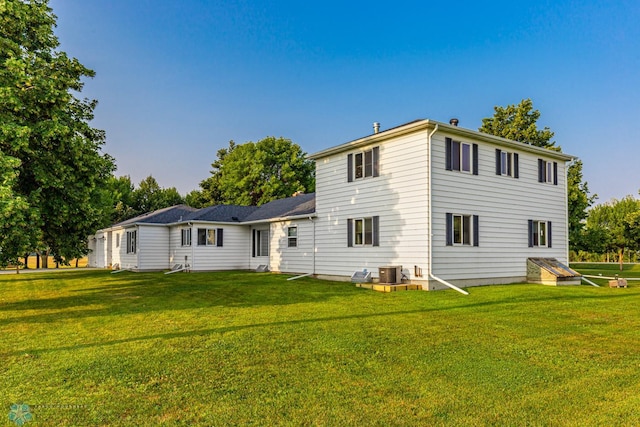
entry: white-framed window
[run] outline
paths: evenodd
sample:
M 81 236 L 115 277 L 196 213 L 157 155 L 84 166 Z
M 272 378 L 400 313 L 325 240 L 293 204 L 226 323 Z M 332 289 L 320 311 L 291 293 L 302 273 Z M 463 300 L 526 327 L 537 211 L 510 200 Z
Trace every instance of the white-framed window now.
M 558 166 L 557 162 L 552 162 L 541 159 L 538 159 L 538 181 L 544 183 L 558 185 Z
M 197 246 L 216 246 L 220 247 L 223 246 L 223 228 L 198 228 L 196 232 L 197 234 Z
M 446 213 L 446 242 L 447 246 L 479 246 L 479 217 L 475 215 L 464 214 Z
M 358 219 L 354 219 L 354 245 L 372 245 L 373 241 L 373 222 L 372 218 L 360 218 Z
M 496 175 L 509 176 L 516 178 L 519 178 L 519 157 L 518 153 L 513 153 L 496 149 Z
M 127 243 L 126 252 L 128 254 L 135 254 L 137 249 L 137 230 L 133 230 L 135 231 L 127 231 L 126 234 L 126 245 Z
M 347 241 L 349 247 L 379 246 L 379 216 L 374 216 L 372 217 L 368 217 L 348 219 L 347 222 Z
M 269 256 L 269 230 L 259 230 L 253 229 L 253 257 Z
M 529 220 L 529 247 L 552 247 L 552 225 L 551 221 Z
M 287 229 L 287 237 L 288 241 L 287 246 L 291 248 L 292 247 L 297 247 L 298 230 L 297 226 L 289 226 Z
M 201 228 L 197 228 L 197 244 L 200 246 L 212 246 L 216 244 L 215 229 Z
M 478 175 L 478 145 L 459 141 L 455 141 L 450 138 L 445 139 L 446 170 L 457 171 Z
M 364 150 L 360 152 L 349 154 L 347 156 L 347 166 L 348 172 L 347 181 L 351 182 L 355 180 L 379 176 L 379 147 L 372 147 L 374 148 Z
M 192 235 L 191 232 L 191 228 L 184 228 L 186 229 L 181 229 L 181 246 L 191 246 L 191 239 Z

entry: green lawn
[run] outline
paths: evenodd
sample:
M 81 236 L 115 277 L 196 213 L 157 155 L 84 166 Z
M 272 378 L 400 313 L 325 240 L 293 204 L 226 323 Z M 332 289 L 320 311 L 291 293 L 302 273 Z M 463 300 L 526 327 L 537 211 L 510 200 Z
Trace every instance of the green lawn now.
M 0 275 L 0 405 L 5 408 L 1 425 L 12 425 L 7 416 L 11 403 L 31 404 L 34 418 L 28 425 L 348 425 L 518 425 L 640 425 L 640 282 L 632 282 L 628 289 L 515 285 L 471 288 L 469 297 L 453 291 L 378 293 L 343 283 L 321 281 L 308 278 L 286 282 L 286 276 L 238 272 L 189 274 L 123 273 L 84 270 L 43 274 Z

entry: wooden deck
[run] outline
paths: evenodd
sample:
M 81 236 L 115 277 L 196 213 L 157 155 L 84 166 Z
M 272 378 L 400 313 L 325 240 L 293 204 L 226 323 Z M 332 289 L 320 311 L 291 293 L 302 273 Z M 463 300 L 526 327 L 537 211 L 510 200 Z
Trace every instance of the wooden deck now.
M 375 291 L 382 292 L 390 292 L 410 290 L 422 290 L 422 285 L 412 284 L 396 284 L 374 283 L 355 283 L 356 287 L 371 289 Z

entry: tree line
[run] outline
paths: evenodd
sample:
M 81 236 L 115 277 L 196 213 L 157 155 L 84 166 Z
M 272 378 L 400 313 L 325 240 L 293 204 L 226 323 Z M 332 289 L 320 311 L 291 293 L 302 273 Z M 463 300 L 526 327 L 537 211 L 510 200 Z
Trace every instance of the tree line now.
M 116 160 L 102 151 L 106 139 L 104 131 L 90 127 L 97 101 L 80 97 L 84 79 L 95 76 L 94 72 L 58 49 L 59 43 L 53 31 L 57 20 L 46 0 L 3 0 L 0 4 L 0 267 L 18 265 L 31 253 L 41 254 L 45 261 L 50 253 L 58 263 L 66 263 L 87 254 L 86 237 L 97 230 L 150 211 L 182 203 L 198 208 L 219 204 L 258 205 L 299 192 L 313 192 L 315 188 L 315 166 L 298 145 L 285 138 L 267 137 L 259 141 L 240 144 L 230 141 L 228 146 L 217 151 L 209 176 L 200 182 L 200 188 L 183 196 L 173 187 L 163 189 L 151 175 L 135 187 L 128 176 L 115 177 Z M 583 181 L 581 161 L 575 160 L 568 167 L 569 241 L 574 258 L 586 258 L 614 253 L 620 261 L 624 254 L 640 249 L 640 202 L 632 196 L 592 207 L 597 196 L 589 194 L 587 183 Z M 538 129 L 537 124 L 540 114 L 528 98 L 518 104 L 494 108 L 494 116 L 484 119 L 479 131 L 554 150 L 562 151 L 552 139 L 555 134 L 548 128 Z

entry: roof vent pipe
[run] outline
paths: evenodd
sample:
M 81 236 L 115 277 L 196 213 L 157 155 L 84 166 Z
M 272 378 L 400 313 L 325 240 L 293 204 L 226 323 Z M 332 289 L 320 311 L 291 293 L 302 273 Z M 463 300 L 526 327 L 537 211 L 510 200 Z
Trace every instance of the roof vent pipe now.
M 379 133 L 380 127 L 380 123 L 378 122 L 374 122 L 373 125 L 374 134 L 375 134 Z
M 449 123 L 451 123 L 449 124 L 457 127 L 459 122 L 460 121 L 456 118 L 452 118 L 453 119 L 450 119 Z

